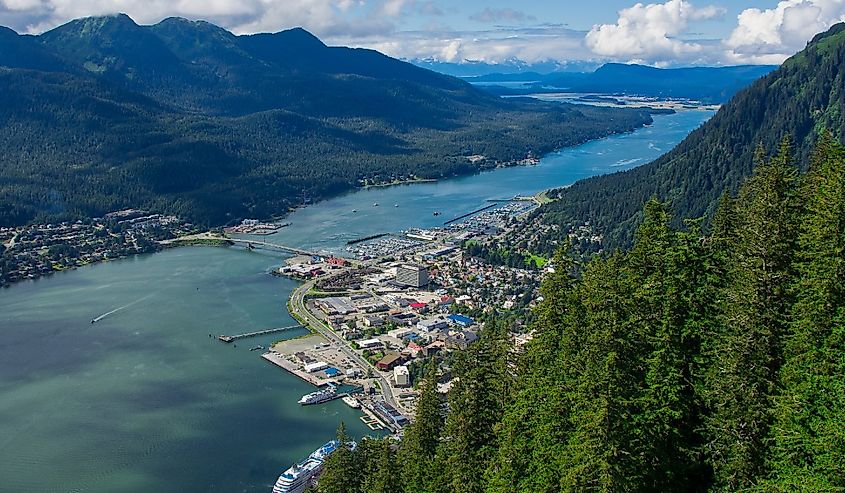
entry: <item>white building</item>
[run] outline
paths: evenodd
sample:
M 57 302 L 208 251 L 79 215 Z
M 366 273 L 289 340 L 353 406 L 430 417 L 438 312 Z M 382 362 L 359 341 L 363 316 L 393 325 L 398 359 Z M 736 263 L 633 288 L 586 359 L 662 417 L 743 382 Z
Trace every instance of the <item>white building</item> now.
M 394 375 L 395 385 L 398 387 L 405 387 L 410 386 L 410 376 L 409 371 L 407 366 L 396 366 L 394 369 Z
M 365 349 L 369 349 L 380 348 L 384 345 L 381 340 L 374 338 L 370 339 L 362 340 L 357 343 L 360 348 Z
M 314 363 L 308 364 L 304 366 L 304 370 L 309 373 L 312 373 L 327 369 L 330 366 L 325 362 L 316 362 Z

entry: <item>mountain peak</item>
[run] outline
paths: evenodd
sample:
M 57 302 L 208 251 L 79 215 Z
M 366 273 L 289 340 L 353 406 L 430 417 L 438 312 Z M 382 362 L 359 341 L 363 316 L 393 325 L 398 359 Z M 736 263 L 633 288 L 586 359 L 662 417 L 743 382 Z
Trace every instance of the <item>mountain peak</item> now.
M 828 31 L 818 34 L 811 40 L 810 44 L 816 44 L 824 40 L 835 36 L 845 31 L 845 22 L 834 24 Z
M 96 16 L 87 17 L 71 21 L 48 32 L 63 30 L 74 30 L 84 35 L 92 35 L 101 32 L 112 32 L 129 29 L 141 28 L 131 17 L 124 13 L 117 13 L 108 15 Z

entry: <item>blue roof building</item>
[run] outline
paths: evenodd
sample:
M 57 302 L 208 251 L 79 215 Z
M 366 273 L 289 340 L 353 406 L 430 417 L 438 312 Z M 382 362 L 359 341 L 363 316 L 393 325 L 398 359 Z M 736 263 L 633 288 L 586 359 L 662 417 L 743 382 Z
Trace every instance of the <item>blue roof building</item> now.
M 457 314 L 453 314 L 446 317 L 449 319 L 454 322 L 454 323 L 463 327 L 468 327 L 474 324 L 474 320 L 470 318 L 463 315 Z

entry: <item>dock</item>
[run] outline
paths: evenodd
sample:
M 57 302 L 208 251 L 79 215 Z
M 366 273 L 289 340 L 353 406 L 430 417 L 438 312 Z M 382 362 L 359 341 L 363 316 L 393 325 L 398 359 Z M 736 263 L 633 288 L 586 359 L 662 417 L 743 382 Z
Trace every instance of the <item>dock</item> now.
M 271 351 L 261 355 L 262 358 L 279 367 L 287 371 L 297 377 L 317 387 L 322 387 L 328 384 L 339 385 L 339 383 L 332 379 L 320 379 L 315 375 L 302 370 L 295 364 L 285 359 L 281 354 Z
M 242 339 L 286 331 L 305 327 L 301 324 L 283 327 L 273 328 L 240 334 L 234 335 L 222 335 L 218 336 L 219 340 L 226 343 L 230 343 L 237 340 Z
M 501 204 L 499 203 L 493 203 L 486 206 L 468 213 L 462 215 L 449 220 L 443 223 L 444 225 L 448 225 L 455 222 L 460 221 L 460 220 L 476 214 L 498 206 Z

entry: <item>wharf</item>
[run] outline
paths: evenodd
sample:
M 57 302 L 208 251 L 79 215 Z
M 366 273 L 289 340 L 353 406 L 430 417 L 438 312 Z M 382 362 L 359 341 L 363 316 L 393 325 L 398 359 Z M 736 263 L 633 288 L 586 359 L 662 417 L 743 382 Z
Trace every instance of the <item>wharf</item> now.
M 222 335 L 218 336 L 219 340 L 226 343 L 230 343 L 240 339 L 252 337 L 286 331 L 305 327 L 301 324 L 289 326 L 274 328 L 234 335 Z
M 330 379 L 321 379 L 312 374 L 311 374 L 299 369 L 297 365 L 285 359 L 281 354 L 271 351 L 261 355 L 262 358 L 307 382 L 317 387 L 321 387 L 328 384 L 339 385 L 337 381 Z

